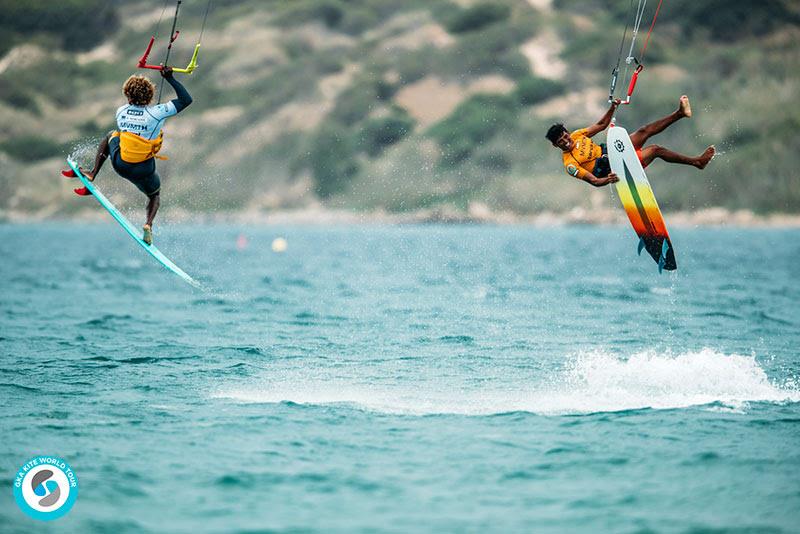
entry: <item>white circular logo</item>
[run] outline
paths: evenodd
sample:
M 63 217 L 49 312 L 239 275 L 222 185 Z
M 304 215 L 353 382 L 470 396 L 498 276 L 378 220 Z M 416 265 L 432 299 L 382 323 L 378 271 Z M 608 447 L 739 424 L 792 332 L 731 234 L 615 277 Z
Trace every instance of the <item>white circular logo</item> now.
M 60 458 L 49 456 L 36 456 L 24 464 L 19 470 L 14 480 L 14 493 L 17 504 L 26 513 L 33 518 L 43 520 L 51 520 L 65 515 L 72 507 L 77 497 L 78 491 L 78 484 L 77 477 L 67 463 Z

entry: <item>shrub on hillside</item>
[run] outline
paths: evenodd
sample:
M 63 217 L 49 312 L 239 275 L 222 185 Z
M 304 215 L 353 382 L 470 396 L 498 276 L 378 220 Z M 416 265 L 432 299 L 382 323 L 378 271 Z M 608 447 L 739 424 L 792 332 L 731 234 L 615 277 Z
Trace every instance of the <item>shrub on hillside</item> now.
M 347 130 L 333 126 L 328 126 L 320 129 L 312 140 L 308 158 L 308 162 L 314 176 L 316 193 L 324 199 L 344 190 L 350 181 L 357 173 L 359 168 L 356 159 L 356 146 Z
M 347 10 L 343 19 L 340 25 L 342 31 L 351 35 L 359 35 L 371 28 L 377 26 L 380 22 L 376 13 L 368 9 L 357 7 L 352 7 Z
M 517 79 L 530 73 L 530 68 L 527 60 L 520 54 L 518 49 L 519 45 L 528 39 L 536 31 L 532 27 L 510 24 L 498 24 L 480 31 L 470 33 L 461 37 L 457 43 L 436 56 L 437 65 L 437 71 L 454 76 L 468 75 L 473 76 L 490 73 L 501 73 Z
M 5 152 L 18 161 L 31 162 L 49 158 L 56 156 L 63 152 L 64 147 L 58 143 L 49 138 L 32 135 L 23 135 L 10 138 L 0 144 L 0 151 Z
M 289 36 L 282 41 L 283 48 L 288 58 L 293 60 L 312 54 L 314 51 L 314 47 L 306 38 L 299 36 Z
M 514 94 L 520 104 L 527 106 L 536 104 L 555 96 L 563 92 L 565 88 L 563 83 L 557 81 L 541 78 L 534 76 L 528 76 L 519 81 L 515 90 Z
M 316 21 L 320 21 L 330 28 L 337 28 L 344 16 L 346 8 L 340 0 L 295 0 L 286 4 L 283 12 L 279 17 L 279 23 L 293 25 Z
M 379 100 L 384 101 L 388 101 L 392 99 L 396 93 L 398 89 L 398 85 L 387 80 L 382 78 L 377 80 L 375 85 L 376 95 Z
M 517 80 L 521 79 L 531 74 L 530 61 L 516 48 L 512 48 L 498 56 L 496 65 L 494 70 L 499 74 L 504 75 L 512 79 Z
M 251 107 L 265 113 L 274 110 L 287 103 L 311 94 L 316 90 L 316 84 L 320 72 L 319 57 L 315 55 L 307 57 L 276 67 L 270 74 L 267 81 L 255 92 L 248 88 L 229 90 L 223 95 L 227 102 L 236 102 L 247 101 Z
M 482 2 L 473 6 L 463 9 L 456 6 L 451 10 L 444 14 L 442 23 L 452 33 L 462 33 L 479 30 L 500 21 L 508 19 L 511 10 L 508 5 L 491 2 Z
M 119 19 L 117 11 L 117 3 L 104 0 L 63 0 L 59 1 L 35 0 L 24 2 L 17 0 L 0 0 L 0 53 L 21 41 L 30 41 L 32 33 L 46 34 L 57 38 L 66 50 L 85 50 L 97 45 L 107 36 L 116 31 L 119 25 Z
M 10 105 L 17 110 L 25 110 L 37 115 L 40 114 L 40 109 L 33 96 L 29 87 L 12 77 L 0 77 L 0 100 Z
M 378 81 L 369 77 L 362 77 L 354 81 L 354 85 L 342 92 L 337 99 L 336 104 L 330 116 L 335 121 L 345 125 L 350 126 L 360 121 L 366 117 L 378 103 Z
M 484 153 L 477 154 L 474 158 L 475 163 L 480 167 L 494 173 L 500 173 L 505 174 L 511 171 L 513 164 L 513 157 L 507 152 L 495 149 L 496 150 L 490 150 Z
M 417 50 L 409 51 L 402 54 L 395 62 L 394 67 L 399 74 L 400 84 L 407 85 L 416 82 L 435 70 L 435 60 L 440 54 L 439 49 L 429 45 Z
M 366 120 L 360 132 L 361 148 L 371 157 L 376 157 L 380 155 L 386 147 L 394 144 L 402 139 L 412 132 L 414 125 L 414 121 L 406 115 L 395 114 L 390 116 Z
M 334 48 L 330 48 L 317 53 L 314 59 L 314 61 L 318 74 L 327 75 L 341 72 L 344 67 L 345 57 L 344 59 L 342 51 Z
M 518 108 L 515 100 L 509 96 L 490 94 L 480 94 L 472 97 L 459 105 L 449 117 L 430 128 L 429 134 L 438 141 L 442 150 L 442 164 L 452 166 L 457 165 L 470 156 L 475 148 L 485 143 L 500 131 L 512 128 L 516 125 Z
M 761 0 L 757 2 L 750 0 L 707 0 L 700 2 L 696 0 L 672 0 L 659 11 L 657 32 L 666 25 L 675 24 L 684 35 L 691 36 L 706 32 L 715 40 L 730 41 L 756 36 L 761 37 L 785 26 L 797 26 L 800 22 L 800 13 L 796 6 L 797 2 L 792 0 Z M 616 0 L 560 0 L 555 7 L 571 13 L 578 10 L 605 12 L 614 20 L 624 25 L 627 20 L 633 20 L 630 4 Z M 645 12 L 645 24 L 651 20 L 655 8 L 648 6 Z
M 664 14 L 663 21 L 679 23 L 686 34 L 691 35 L 704 28 L 708 30 L 714 39 L 725 41 L 733 41 L 744 37 L 763 36 L 783 26 L 800 24 L 800 14 L 797 10 L 789 7 L 789 2 L 778 0 L 762 0 L 755 2 L 748 0 L 707 0 L 700 2 L 693 0 L 676 0 Z

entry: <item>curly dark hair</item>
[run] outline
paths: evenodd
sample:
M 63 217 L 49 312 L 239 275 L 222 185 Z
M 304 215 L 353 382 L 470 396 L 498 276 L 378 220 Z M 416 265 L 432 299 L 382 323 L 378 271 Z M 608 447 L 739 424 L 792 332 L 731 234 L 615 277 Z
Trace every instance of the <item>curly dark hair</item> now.
M 131 75 L 126 81 L 123 86 L 123 92 L 128 99 L 130 104 L 140 106 L 146 106 L 151 102 L 155 91 L 155 86 L 149 79 L 144 76 L 138 75 Z
M 549 128 L 545 137 L 553 144 L 555 145 L 556 142 L 563 133 L 568 131 L 564 125 L 560 123 L 556 123 Z

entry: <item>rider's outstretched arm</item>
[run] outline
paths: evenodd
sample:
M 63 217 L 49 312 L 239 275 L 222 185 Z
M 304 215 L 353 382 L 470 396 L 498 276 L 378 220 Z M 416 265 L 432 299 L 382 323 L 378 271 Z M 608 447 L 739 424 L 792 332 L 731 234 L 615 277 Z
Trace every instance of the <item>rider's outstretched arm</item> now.
M 596 123 L 588 127 L 586 133 L 587 137 L 592 137 L 598 133 L 604 131 L 610 124 L 615 111 L 620 103 L 620 99 L 615 99 L 603 117 Z
M 176 92 L 177 98 L 172 100 L 172 101 L 178 113 L 187 107 L 194 101 L 184 86 L 174 78 L 171 69 L 164 69 L 161 74 L 173 88 Z

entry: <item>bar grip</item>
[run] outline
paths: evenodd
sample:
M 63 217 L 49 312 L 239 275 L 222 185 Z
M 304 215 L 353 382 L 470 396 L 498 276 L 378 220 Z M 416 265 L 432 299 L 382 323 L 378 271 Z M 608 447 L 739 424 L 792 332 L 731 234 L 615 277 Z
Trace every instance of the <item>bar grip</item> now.
M 155 38 L 156 37 L 152 36 L 145 52 L 138 62 L 138 68 L 145 68 L 147 61 L 149 55 L 153 46 Z
M 643 70 L 643 65 L 639 65 L 634 72 L 631 77 L 631 78 L 627 93 L 628 98 L 629 100 L 633 93 L 638 79 L 639 73 Z

